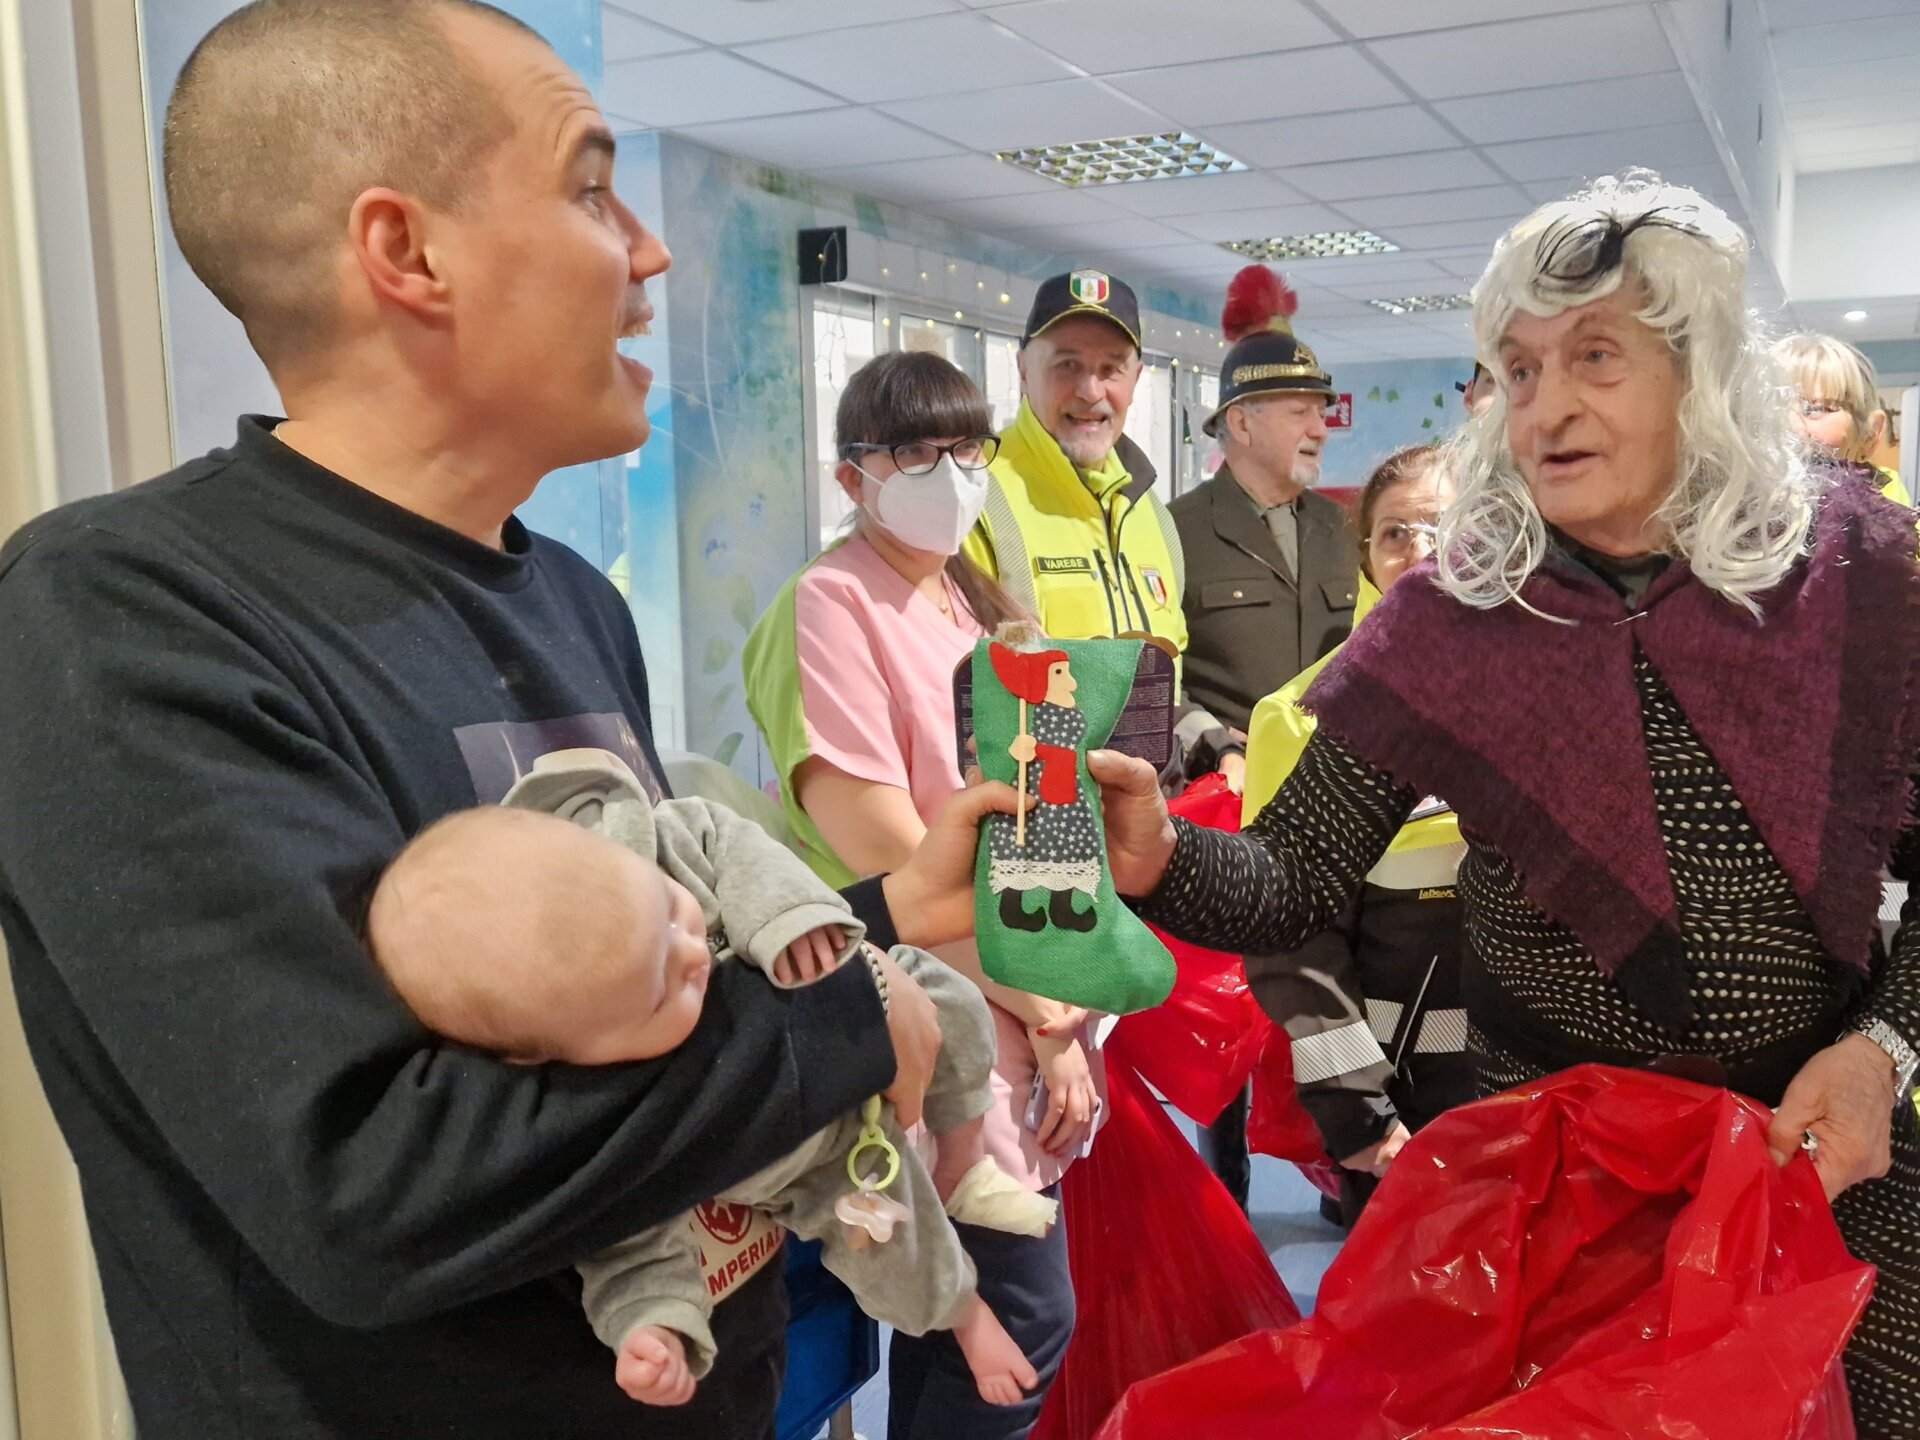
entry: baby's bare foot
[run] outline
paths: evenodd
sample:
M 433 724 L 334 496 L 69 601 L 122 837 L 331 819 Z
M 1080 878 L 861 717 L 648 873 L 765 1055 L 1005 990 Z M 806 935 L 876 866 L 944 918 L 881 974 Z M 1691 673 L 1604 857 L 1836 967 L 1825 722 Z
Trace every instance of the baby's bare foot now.
M 987 1305 L 975 1296 L 966 1314 L 952 1331 L 974 1377 L 980 1394 L 989 1404 L 1010 1405 L 1017 1403 L 1039 1383 L 1037 1374 L 1022 1351 Z

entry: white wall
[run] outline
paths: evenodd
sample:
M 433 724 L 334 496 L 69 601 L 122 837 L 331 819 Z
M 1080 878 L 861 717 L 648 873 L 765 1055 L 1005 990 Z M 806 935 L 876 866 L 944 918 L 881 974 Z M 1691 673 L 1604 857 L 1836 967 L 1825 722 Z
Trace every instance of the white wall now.
M 1799 179 L 1793 235 L 1793 300 L 1864 299 L 1880 296 L 1911 296 L 1920 292 L 1920 164 L 1804 174 Z

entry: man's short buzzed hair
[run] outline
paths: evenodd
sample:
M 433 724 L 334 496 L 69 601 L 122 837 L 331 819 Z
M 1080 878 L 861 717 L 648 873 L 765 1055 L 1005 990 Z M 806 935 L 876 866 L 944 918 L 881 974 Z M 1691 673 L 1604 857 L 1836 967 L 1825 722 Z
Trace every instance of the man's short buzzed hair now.
M 254 347 L 271 368 L 280 357 L 326 342 L 335 319 L 332 266 L 354 199 L 371 186 L 391 186 L 441 209 L 458 211 L 474 172 L 511 132 L 511 120 L 488 85 L 463 65 L 438 20 L 448 10 L 485 14 L 537 38 L 537 31 L 481 0 L 255 0 L 218 24 L 193 51 L 171 96 L 164 129 L 164 179 L 174 233 L 193 272 L 243 324 Z

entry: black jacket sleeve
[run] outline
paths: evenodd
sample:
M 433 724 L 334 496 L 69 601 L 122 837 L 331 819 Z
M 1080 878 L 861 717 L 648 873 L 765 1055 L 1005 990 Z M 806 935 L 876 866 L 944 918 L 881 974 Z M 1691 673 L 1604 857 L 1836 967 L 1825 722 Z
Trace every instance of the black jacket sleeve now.
M 509 1066 L 437 1041 L 392 996 L 358 940 L 355 912 L 371 879 L 406 839 L 391 800 L 326 712 L 324 678 L 304 675 L 273 624 L 206 575 L 130 538 L 72 529 L 14 549 L 0 580 L 0 912 L 36 1062 L 72 1071 L 91 1107 L 148 1131 L 128 1144 L 165 1146 L 272 1272 L 317 1313 L 340 1324 L 385 1325 L 419 1317 L 555 1272 L 631 1232 L 678 1215 L 770 1162 L 892 1080 L 892 1053 L 867 966 L 847 966 L 816 985 L 781 993 L 746 966 L 720 967 L 693 1036 L 659 1061 L 591 1069 Z

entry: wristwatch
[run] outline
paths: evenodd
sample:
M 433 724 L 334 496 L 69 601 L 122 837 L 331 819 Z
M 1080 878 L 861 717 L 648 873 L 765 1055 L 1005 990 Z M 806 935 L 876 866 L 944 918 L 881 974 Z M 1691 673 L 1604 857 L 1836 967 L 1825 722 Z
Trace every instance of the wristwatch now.
M 1868 1016 L 1854 1022 L 1849 1033 L 1860 1034 L 1881 1048 L 1894 1063 L 1896 1105 L 1905 1100 L 1912 1093 L 1916 1070 L 1920 1070 L 1920 1055 L 1896 1029 L 1884 1020 Z

